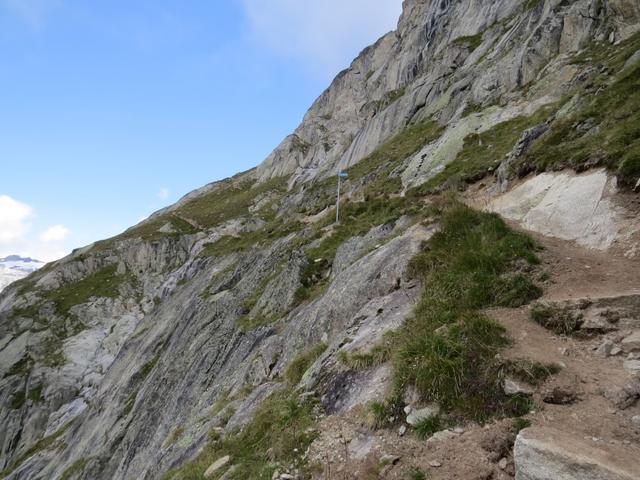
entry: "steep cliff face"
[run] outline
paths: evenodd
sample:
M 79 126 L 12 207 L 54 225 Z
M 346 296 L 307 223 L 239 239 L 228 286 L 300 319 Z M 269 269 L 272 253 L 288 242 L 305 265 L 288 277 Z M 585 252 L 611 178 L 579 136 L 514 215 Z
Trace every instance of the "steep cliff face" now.
M 199 478 L 215 459 L 230 457 L 210 478 L 270 478 L 274 471 L 333 479 L 327 468 L 311 469 L 333 451 L 331 429 L 345 418 L 362 417 L 367 429 L 394 426 L 406 412 L 439 409 L 438 424 L 428 414 L 409 425 L 426 435 L 453 425 L 475 424 L 527 414 L 531 392 L 501 390 L 505 372 L 531 372 L 517 359 L 502 362 L 499 352 L 508 346 L 503 328 L 485 320 L 483 308 L 521 308 L 549 290 L 532 242 L 508 229 L 496 216 L 470 212 L 441 193 L 462 190 L 465 203 L 499 213 L 529 230 L 589 247 L 636 267 L 640 226 L 636 193 L 640 180 L 640 3 L 632 0 L 460 1 L 406 0 L 397 29 L 363 51 L 310 108 L 301 125 L 258 168 L 201 188 L 119 236 L 88 246 L 8 287 L 0 296 L 0 464 L 7 479 L 118 479 Z M 349 170 L 341 223 L 334 223 L 334 173 Z M 588 334 L 635 331 L 640 325 L 629 320 L 590 330 Z M 363 465 L 375 441 L 365 437 L 367 448 L 351 445 Z M 454 370 L 440 378 L 434 366 L 447 363 Z M 613 296 L 637 294 L 621 283 Z M 496 479 L 510 469 L 494 466 Z M 608 376 L 624 384 L 627 373 Z M 447 337 L 441 348 L 432 347 L 441 335 Z M 342 462 L 345 473 L 352 467 L 348 455 Z M 474 398 L 474 405 L 461 404 L 457 398 Z M 629 286 L 638 279 L 630 266 Z M 637 442 L 627 426 L 619 430 Z M 402 478 L 388 470 L 381 478 Z M 634 456 L 633 445 L 620 455 Z M 539 478 L 529 471 L 519 478 Z

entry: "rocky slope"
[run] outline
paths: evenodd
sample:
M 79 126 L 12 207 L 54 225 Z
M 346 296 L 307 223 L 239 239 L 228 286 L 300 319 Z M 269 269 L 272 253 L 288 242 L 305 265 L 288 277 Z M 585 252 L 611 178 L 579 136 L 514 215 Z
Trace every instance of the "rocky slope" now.
M 363 51 L 310 108 L 301 125 L 256 169 L 207 185 L 117 237 L 83 248 L 8 287 L 0 296 L 0 468 L 7 479 L 310 478 L 445 478 L 638 478 L 640 317 L 638 272 L 640 149 L 640 3 L 633 0 L 448 1 L 406 0 L 397 29 Z M 334 173 L 348 169 L 341 223 L 334 224 Z M 595 465 L 580 454 L 586 441 Z M 600 419 L 602 411 L 613 412 L 614 423 Z M 568 438 L 560 442 L 553 427 Z

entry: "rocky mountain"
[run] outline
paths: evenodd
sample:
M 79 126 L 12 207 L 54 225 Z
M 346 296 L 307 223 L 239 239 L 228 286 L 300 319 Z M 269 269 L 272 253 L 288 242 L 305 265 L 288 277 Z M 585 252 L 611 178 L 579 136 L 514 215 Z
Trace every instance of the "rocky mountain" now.
M 44 263 L 34 259 L 21 257 L 17 255 L 11 255 L 4 258 L 0 258 L 0 291 L 2 291 L 6 286 L 15 281 L 25 277 L 31 273 L 42 267 Z
M 640 478 L 640 197 L 640 2 L 633 0 L 405 0 L 398 28 L 364 50 L 311 107 L 300 126 L 257 168 L 203 187 L 118 236 L 90 245 L 10 285 L 0 295 L 0 475 L 7 479 L 377 479 L 487 479 L 630 480 Z M 347 170 L 340 222 L 335 222 L 335 173 Z

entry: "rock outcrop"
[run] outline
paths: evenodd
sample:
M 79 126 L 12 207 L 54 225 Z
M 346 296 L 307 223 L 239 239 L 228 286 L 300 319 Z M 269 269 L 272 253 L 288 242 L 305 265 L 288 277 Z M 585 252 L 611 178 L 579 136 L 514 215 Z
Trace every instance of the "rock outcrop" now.
M 578 439 L 558 430 L 538 428 L 531 428 L 523 431 L 517 436 L 514 452 L 514 458 L 516 470 L 515 475 L 516 480 L 545 480 L 549 479 L 564 480 L 630 480 L 638 478 L 640 471 L 637 459 L 622 452 L 617 452 L 611 449 L 601 449 L 593 441 Z

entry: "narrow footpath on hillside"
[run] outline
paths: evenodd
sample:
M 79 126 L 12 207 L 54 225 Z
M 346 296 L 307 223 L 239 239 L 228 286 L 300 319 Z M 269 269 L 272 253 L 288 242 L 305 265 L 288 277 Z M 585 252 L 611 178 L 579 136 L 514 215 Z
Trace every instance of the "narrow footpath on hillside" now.
M 535 468 L 536 463 L 557 460 L 568 465 L 580 477 L 580 463 L 586 460 L 594 468 L 613 469 L 610 478 L 630 480 L 640 478 L 640 324 L 640 259 L 627 257 L 613 248 L 607 251 L 584 248 L 573 242 L 528 232 L 541 247 L 540 283 L 544 290 L 543 297 L 532 304 L 518 308 L 491 308 L 486 313 L 505 327 L 512 343 L 502 354 L 508 359 L 521 359 L 560 366 L 559 371 L 537 386 L 510 379 L 508 389 L 532 395 L 534 408 L 526 417 L 529 427 L 516 443 L 516 454 Z M 326 417 L 320 425 L 320 438 L 311 446 L 310 459 L 323 467 L 323 479 L 460 479 L 469 480 L 506 479 L 514 477 L 514 443 L 516 436 L 513 419 L 497 420 L 483 426 L 471 424 L 439 432 L 427 440 L 421 440 L 405 428 L 371 431 L 353 415 Z M 564 332 L 557 324 L 570 323 Z M 547 328 L 535 322 L 532 317 L 538 318 Z

